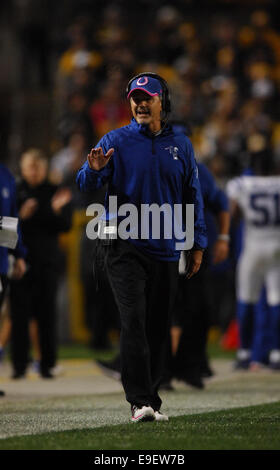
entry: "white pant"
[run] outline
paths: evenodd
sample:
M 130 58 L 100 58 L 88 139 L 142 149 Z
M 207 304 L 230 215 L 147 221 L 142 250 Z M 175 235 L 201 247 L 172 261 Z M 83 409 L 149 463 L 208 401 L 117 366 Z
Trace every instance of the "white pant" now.
M 262 243 L 251 240 L 244 249 L 240 257 L 237 268 L 237 297 L 239 301 L 246 303 L 258 303 L 263 285 L 266 287 L 267 299 L 268 304 L 272 306 L 280 304 L 280 240 L 276 242 L 268 242 L 267 240 Z

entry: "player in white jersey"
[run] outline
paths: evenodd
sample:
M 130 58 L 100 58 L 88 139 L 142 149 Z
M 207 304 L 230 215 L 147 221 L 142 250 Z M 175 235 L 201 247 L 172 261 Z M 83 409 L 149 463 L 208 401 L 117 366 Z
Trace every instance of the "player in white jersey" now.
M 268 304 L 271 318 L 273 335 L 269 360 L 270 366 L 275 369 L 280 369 L 280 175 L 272 176 L 257 176 L 241 176 L 230 181 L 227 186 L 227 193 L 231 201 L 233 213 L 239 208 L 243 215 L 245 224 L 244 245 L 243 250 L 238 262 L 236 279 L 237 291 L 237 319 L 239 327 L 240 341 L 240 348 L 237 353 L 237 366 L 248 368 L 251 360 L 251 351 L 253 339 L 254 327 L 255 308 L 260 297 L 263 285 L 266 286 Z

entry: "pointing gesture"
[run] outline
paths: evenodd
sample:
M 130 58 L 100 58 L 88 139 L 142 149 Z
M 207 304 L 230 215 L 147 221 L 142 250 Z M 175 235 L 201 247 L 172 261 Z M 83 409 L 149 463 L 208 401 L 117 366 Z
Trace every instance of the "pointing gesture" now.
M 114 152 L 114 148 L 110 148 L 106 154 L 104 156 L 103 149 L 100 147 L 96 148 L 91 149 L 90 153 L 88 154 L 87 159 L 89 166 L 91 169 L 99 171 L 100 170 L 107 165 L 111 157 Z

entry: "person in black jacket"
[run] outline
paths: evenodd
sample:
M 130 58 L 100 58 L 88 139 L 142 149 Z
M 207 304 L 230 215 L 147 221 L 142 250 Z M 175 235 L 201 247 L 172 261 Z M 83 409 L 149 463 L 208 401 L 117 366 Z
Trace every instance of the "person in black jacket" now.
M 40 371 L 42 377 L 52 378 L 51 369 L 55 366 L 56 358 L 56 293 L 59 264 L 58 234 L 69 230 L 71 226 L 72 212 L 70 201 L 72 196 L 68 188 L 59 188 L 47 181 L 48 166 L 47 159 L 41 151 L 36 149 L 30 149 L 22 155 L 20 166 L 22 178 L 17 187 L 18 206 L 22 229 L 23 239 L 28 251 L 27 257 L 28 269 L 22 280 L 11 283 L 11 308 L 12 330 L 11 355 L 14 372 L 12 378 L 19 378 L 24 376 L 29 362 L 29 320 L 34 317 L 37 321 L 39 332 L 39 340 L 41 352 Z

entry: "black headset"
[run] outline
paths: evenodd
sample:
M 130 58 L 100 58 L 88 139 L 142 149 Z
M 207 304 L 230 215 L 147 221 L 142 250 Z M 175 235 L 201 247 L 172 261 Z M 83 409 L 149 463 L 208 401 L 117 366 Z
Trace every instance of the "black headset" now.
M 146 76 L 159 80 L 162 86 L 163 91 L 162 96 L 162 109 L 165 114 L 166 114 L 166 119 L 171 110 L 170 94 L 169 89 L 167 83 L 162 77 L 155 73 L 149 72 L 144 72 L 135 76 L 128 82 L 125 93 L 127 97 L 128 96 L 132 82 L 136 79 Z

